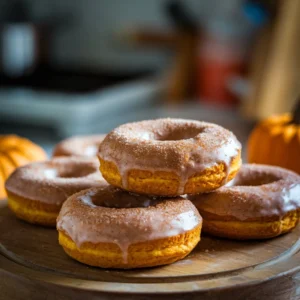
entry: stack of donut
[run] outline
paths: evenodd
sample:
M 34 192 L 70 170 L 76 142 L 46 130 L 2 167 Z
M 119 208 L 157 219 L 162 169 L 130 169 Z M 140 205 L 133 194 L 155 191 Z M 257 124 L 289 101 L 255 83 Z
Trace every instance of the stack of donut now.
M 59 243 L 68 255 L 85 264 L 107 268 L 138 268 L 169 264 L 183 258 L 190 253 L 199 242 L 201 231 L 220 237 L 239 239 L 258 239 L 274 237 L 292 230 L 299 222 L 300 202 L 300 178 L 297 174 L 281 168 L 259 165 L 241 165 L 241 145 L 233 133 L 215 124 L 179 119 L 159 119 L 126 124 L 115 129 L 106 136 L 76 137 L 62 142 L 54 149 L 54 156 L 62 156 L 46 162 L 31 164 L 20 168 L 13 173 L 6 183 L 9 206 L 17 217 L 32 223 L 53 226 L 57 217 L 56 225 L 59 235 Z M 102 177 L 98 170 L 99 166 L 95 156 L 97 147 Z
M 209 192 L 224 185 L 234 177 L 241 165 L 241 145 L 233 134 L 220 126 L 203 122 L 174 119 L 160 119 L 122 125 L 109 133 L 100 145 L 98 156 L 102 175 L 110 185 L 106 187 L 89 189 L 71 196 L 64 204 L 60 212 L 57 223 L 59 234 L 59 241 L 67 254 L 81 262 L 95 266 L 114 268 L 132 268 L 156 266 L 172 263 L 188 255 L 199 242 L 202 225 L 202 219 L 194 204 L 183 195 Z

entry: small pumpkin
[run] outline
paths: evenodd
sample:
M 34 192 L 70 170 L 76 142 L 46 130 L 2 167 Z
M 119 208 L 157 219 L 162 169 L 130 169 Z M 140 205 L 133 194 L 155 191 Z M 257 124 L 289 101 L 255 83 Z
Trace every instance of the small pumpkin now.
M 251 163 L 256 163 L 274 165 L 286 168 L 294 171 L 300 174 L 300 100 L 293 114 L 288 113 L 280 115 L 272 116 L 263 121 L 255 127 L 249 138 L 248 145 L 248 161 Z
M 4 185 L 6 180 L 14 170 L 18 167 L 26 164 L 30 162 L 35 161 L 43 160 L 47 159 L 47 155 L 43 149 L 37 145 L 27 139 L 14 135 L 0 135 L 0 199 L 4 199 L 6 196 Z

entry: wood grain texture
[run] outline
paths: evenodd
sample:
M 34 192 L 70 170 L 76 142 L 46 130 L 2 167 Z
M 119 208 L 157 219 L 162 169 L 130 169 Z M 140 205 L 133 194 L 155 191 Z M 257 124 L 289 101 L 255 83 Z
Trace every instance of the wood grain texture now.
M 261 299 L 265 300 L 290 299 L 300 299 L 300 243 L 299 239 L 300 226 L 290 233 L 278 238 L 266 241 L 238 242 L 207 237 L 203 237 L 196 249 L 185 259 L 169 266 L 129 271 L 100 269 L 86 266 L 67 257 L 57 242 L 57 232 L 51 229 L 30 225 L 16 219 L 8 209 L 5 201 L 0 203 L 0 299 L 84 299 L 133 299 L 151 299 L 154 295 L 162 299 L 200 299 L 237 299 Z

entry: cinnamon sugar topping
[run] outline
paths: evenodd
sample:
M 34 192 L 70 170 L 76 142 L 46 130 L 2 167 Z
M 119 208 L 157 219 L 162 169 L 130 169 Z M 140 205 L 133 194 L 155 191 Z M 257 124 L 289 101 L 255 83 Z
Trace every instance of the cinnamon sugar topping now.
M 99 135 L 77 136 L 72 137 L 62 141 L 58 144 L 56 146 L 53 152 L 53 157 L 62 156 L 75 156 L 94 157 L 97 155 L 98 149 L 100 144 L 103 140 L 105 137 L 105 135 L 99 134 Z
M 104 160 L 113 162 L 118 168 L 122 178 L 124 188 L 126 188 L 128 181 L 127 177 L 128 171 L 133 170 L 162 171 L 175 172 L 181 180 L 182 184 L 179 188 L 178 194 L 183 194 L 185 184 L 190 177 L 202 171 L 219 163 L 223 163 L 226 169 L 228 175 L 230 166 L 233 159 L 238 155 L 241 150 L 241 145 L 236 138 L 233 133 L 217 125 L 209 123 L 179 119 L 160 119 L 126 124 L 115 129 L 106 136 L 99 149 L 99 157 Z
M 122 251 L 126 263 L 127 257 L 128 247 L 135 243 L 175 236 L 186 232 L 193 229 L 201 224 L 202 220 L 197 210 L 190 201 L 180 197 L 164 199 L 132 194 L 120 190 L 110 186 L 103 188 L 95 188 L 79 192 L 68 199 L 64 204 L 59 215 L 57 225 L 57 229 L 63 231 L 69 235 L 79 248 L 85 242 L 98 243 L 116 243 Z
M 300 176 L 293 172 L 282 168 L 264 165 L 248 164 L 244 164 L 241 168 L 234 180 L 229 185 L 224 186 L 213 192 L 189 197 L 201 212 L 199 213 L 209 213 L 217 216 L 234 218 L 242 221 L 249 220 L 247 221 L 255 220 L 259 218 L 263 218 L 271 220 L 281 220 L 287 213 L 300 209 Z
M 30 200 L 39 201 L 46 203 L 60 205 L 67 199 L 67 197 L 79 191 L 92 187 L 97 187 L 106 186 L 107 184 L 99 172 L 99 163 L 96 158 L 62 157 L 58 158 L 55 158 L 49 161 L 39 162 L 32 163 L 16 169 L 14 173 L 9 177 L 6 183 L 6 189 L 10 192 L 14 194 Z

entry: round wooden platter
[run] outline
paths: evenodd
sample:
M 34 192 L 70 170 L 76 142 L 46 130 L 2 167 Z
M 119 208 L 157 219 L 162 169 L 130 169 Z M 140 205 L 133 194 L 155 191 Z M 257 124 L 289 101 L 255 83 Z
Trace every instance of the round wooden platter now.
M 300 226 L 290 233 L 277 238 L 265 241 L 238 242 L 204 236 L 196 248 L 186 259 L 167 266 L 146 269 L 130 270 L 112 270 L 90 267 L 73 260 L 67 256 L 58 244 L 56 230 L 31 225 L 16 219 L 7 207 L 6 201 L 1 201 L 0 206 L 0 299 L 57 299 L 61 300 L 88 299 L 153 299 L 153 295 L 157 299 L 260 299 L 264 300 L 289 299 L 300 299 Z

